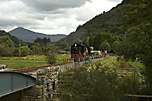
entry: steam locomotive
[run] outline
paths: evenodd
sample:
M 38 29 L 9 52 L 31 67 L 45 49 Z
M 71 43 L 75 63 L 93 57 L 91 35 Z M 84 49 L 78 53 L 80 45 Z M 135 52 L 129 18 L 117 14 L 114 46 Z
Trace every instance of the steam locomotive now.
M 88 48 L 85 44 L 81 43 L 74 43 L 71 47 L 71 58 L 74 59 L 74 62 L 78 62 L 83 61 L 88 57 L 89 57 L 90 53 L 91 55 L 91 50 L 89 46 Z

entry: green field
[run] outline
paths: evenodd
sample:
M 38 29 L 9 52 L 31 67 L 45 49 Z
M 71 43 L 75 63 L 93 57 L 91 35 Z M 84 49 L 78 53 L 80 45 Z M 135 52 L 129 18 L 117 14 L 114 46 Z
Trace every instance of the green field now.
M 34 68 L 42 66 L 48 65 L 48 61 L 47 56 L 41 55 L 37 55 L 39 56 L 34 56 L 18 57 L 0 57 L 0 64 L 4 64 L 7 65 L 8 68 L 15 69 L 30 68 Z M 69 58 L 71 57 L 67 54 L 59 54 L 57 55 L 56 56 L 56 64 L 62 64 L 66 63 L 68 58 Z
M 42 66 L 47 64 L 47 57 L 45 56 L 27 56 L 25 57 L 0 57 L 0 64 L 4 64 L 7 65 L 8 68 L 16 69 L 27 68 L 35 67 Z

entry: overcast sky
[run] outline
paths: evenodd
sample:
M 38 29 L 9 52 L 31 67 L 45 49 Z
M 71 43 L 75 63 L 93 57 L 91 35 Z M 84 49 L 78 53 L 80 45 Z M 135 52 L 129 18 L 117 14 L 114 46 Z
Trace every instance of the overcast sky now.
M 67 35 L 71 32 L 75 31 L 78 25 L 81 25 L 95 16 L 102 13 L 103 11 L 107 11 L 121 2 L 123 0 L 0 0 L 0 29 L 4 29 L 7 31 L 17 27 L 23 27 L 29 29 L 33 31 L 39 32 L 47 34 L 67 34 Z

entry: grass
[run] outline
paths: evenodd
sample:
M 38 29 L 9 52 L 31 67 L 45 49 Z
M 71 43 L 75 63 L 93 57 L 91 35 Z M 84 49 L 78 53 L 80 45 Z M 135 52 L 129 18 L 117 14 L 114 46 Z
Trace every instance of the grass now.
M 38 56 L 29 55 L 31 56 L 21 57 L 0 57 L 0 64 L 4 64 L 7 65 L 8 68 L 15 69 L 31 68 L 34 68 L 46 65 L 48 65 L 48 63 L 47 56 L 41 55 L 36 55 Z M 58 54 L 56 57 L 56 64 L 62 64 L 67 63 L 67 61 L 70 57 L 70 55 L 68 54 Z
M 56 63 L 59 64 L 64 64 L 70 62 L 68 61 L 70 58 L 70 54 L 58 54 L 56 57 Z
M 33 56 L 19 57 L 0 57 L 0 64 L 4 64 L 8 66 L 8 68 L 17 69 L 28 68 L 42 66 L 47 64 L 47 57 L 42 55 L 43 56 Z
M 48 65 L 48 63 L 47 56 L 41 55 L 37 55 L 39 56 L 34 56 L 18 57 L 0 57 L 0 64 L 4 64 L 8 66 L 8 68 L 16 69 L 29 68 L 34 68 L 46 65 Z M 107 67 L 119 67 L 120 63 L 121 62 L 117 61 L 117 57 L 115 56 L 109 56 L 111 57 L 107 57 L 101 61 L 100 61 L 96 63 L 100 63 L 102 66 Z M 57 55 L 56 56 L 56 64 L 64 64 L 69 62 L 68 60 L 70 59 L 70 55 L 68 54 L 59 54 Z M 144 68 L 144 66 L 141 62 L 137 61 L 133 61 L 129 60 L 128 62 L 127 60 L 127 64 L 131 65 L 133 67 Z
M 126 61 L 122 59 L 118 61 L 117 58 L 117 56 L 110 56 L 105 58 L 101 61 L 100 61 L 96 63 L 101 63 L 99 64 L 105 67 L 114 67 L 123 68 L 127 68 L 131 66 L 131 67 L 138 68 L 144 68 L 145 67 L 144 64 L 139 61 L 136 60 L 132 61 L 134 60 L 130 60 Z
M 130 60 L 129 59 L 128 64 L 134 67 L 140 68 L 141 69 L 145 67 L 144 64 L 139 61 L 134 60 L 136 61 L 134 61 Z
M 117 57 L 115 56 L 110 56 L 106 57 L 102 60 L 95 63 L 98 64 L 99 64 L 103 66 L 104 67 L 118 67 L 120 63 L 121 62 L 117 61 Z

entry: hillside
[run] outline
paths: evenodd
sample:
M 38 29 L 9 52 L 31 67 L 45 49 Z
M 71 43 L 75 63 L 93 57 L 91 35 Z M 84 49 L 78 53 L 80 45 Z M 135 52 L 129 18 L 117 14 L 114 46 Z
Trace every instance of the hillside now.
M 14 47 L 18 46 L 19 42 L 21 42 L 19 39 L 11 35 L 10 34 L 10 33 L 3 31 L 5 30 L 0 30 L 0 44 L 1 46 L 6 44 L 6 43 L 11 45 L 9 47 L 13 46 Z
M 15 37 L 12 36 L 8 33 L 2 30 L 0 30 L 0 56 L 8 56 L 12 54 L 16 46 L 17 47 L 19 44 L 20 40 L 19 40 Z
M 152 18 L 150 17 L 152 13 L 151 13 L 152 11 L 150 5 L 151 7 L 152 2 L 147 0 L 124 0 L 123 2 L 112 9 L 110 11 L 106 12 L 103 13 L 95 17 L 83 25 L 78 27 L 76 31 L 71 33 L 70 35 L 60 41 L 59 42 L 59 43 L 63 43 L 70 44 L 74 42 L 80 40 L 82 40 L 87 37 L 85 36 L 98 34 L 104 32 L 109 32 L 114 34 L 115 35 L 123 35 L 127 33 L 127 31 L 133 27 L 137 26 L 144 23 L 152 22 Z
M 41 33 L 37 33 L 21 27 L 19 27 L 9 32 L 11 35 L 17 37 L 17 38 L 26 42 L 28 42 L 32 43 L 35 39 L 39 38 L 43 39 L 44 38 L 48 38 L 52 41 L 50 42 L 54 42 L 58 41 L 66 36 L 66 35 L 61 34 L 53 35 L 46 35 Z

